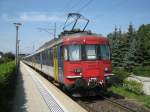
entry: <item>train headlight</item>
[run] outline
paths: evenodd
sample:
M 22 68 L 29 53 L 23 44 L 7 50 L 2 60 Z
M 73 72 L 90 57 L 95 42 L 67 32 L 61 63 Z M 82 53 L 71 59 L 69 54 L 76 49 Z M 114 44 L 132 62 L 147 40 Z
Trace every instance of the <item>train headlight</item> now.
M 109 80 L 111 78 L 108 76 L 107 75 L 106 80 Z
M 81 73 L 81 69 L 80 68 L 76 68 L 78 69 L 75 69 L 75 73 Z
M 104 69 L 105 72 L 108 72 L 109 70 L 106 66 Z

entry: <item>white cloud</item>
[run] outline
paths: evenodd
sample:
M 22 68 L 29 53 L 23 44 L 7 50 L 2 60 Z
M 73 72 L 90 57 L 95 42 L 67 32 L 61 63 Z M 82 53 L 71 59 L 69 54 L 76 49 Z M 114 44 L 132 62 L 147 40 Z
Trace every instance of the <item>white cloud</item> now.
M 55 22 L 53 21 L 58 22 L 64 22 L 65 18 L 61 16 L 53 14 L 49 14 L 44 12 L 25 12 L 18 14 L 16 17 L 8 15 L 9 14 L 2 14 L 1 16 L 4 20 L 9 21 L 15 21 L 30 22 Z
M 64 21 L 64 18 L 61 17 L 56 15 L 50 15 L 45 13 L 41 13 L 33 12 L 35 13 L 31 12 L 33 13 L 22 13 L 19 17 L 20 20 L 23 21 L 32 21 L 30 22 L 38 21 L 36 22 L 41 21 Z

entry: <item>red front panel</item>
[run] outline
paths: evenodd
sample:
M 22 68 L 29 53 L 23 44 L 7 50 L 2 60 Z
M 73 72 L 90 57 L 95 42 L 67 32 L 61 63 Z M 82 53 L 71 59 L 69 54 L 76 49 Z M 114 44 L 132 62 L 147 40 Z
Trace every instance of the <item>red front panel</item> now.
M 83 70 L 84 68 L 83 73 L 84 75 L 83 76 L 87 78 L 97 77 L 102 80 L 103 80 L 102 69 L 101 69 L 99 61 L 83 61 Z
M 98 78 L 101 82 L 102 80 L 105 81 L 104 75 L 105 73 L 104 69 L 107 67 L 109 70 L 110 73 L 111 71 L 111 61 L 81 61 L 75 62 L 65 61 L 64 64 L 64 75 L 65 77 L 70 76 L 78 76 L 82 75 L 83 78 L 87 80 L 89 80 L 89 78 Z M 73 84 L 75 83 L 75 79 L 73 79 L 65 78 L 65 83 L 69 84 Z M 76 74 L 75 69 L 81 69 L 81 73 L 77 73 Z

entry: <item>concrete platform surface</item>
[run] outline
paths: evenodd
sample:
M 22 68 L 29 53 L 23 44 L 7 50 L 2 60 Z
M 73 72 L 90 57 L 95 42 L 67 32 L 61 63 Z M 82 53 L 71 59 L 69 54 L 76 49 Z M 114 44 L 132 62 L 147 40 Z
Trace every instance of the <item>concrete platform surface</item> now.
M 32 79 L 27 70 L 23 65 L 21 62 L 19 69 L 20 73 L 18 76 L 17 83 L 17 84 L 14 100 L 13 112 L 49 112 L 49 109 L 46 103 L 42 97 L 35 84 Z
M 13 112 L 86 112 L 86 110 L 84 109 L 79 105 L 71 99 L 61 91 L 48 81 L 45 79 L 32 69 L 23 63 L 21 61 L 20 66 L 20 74 L 18 77 L 17 87 L 15 97 L 13 109 Z

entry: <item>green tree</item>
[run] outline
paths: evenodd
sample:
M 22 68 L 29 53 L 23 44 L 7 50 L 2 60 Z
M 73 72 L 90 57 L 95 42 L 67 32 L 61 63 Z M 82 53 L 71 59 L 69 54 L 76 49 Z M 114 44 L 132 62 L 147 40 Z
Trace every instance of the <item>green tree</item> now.
M 142 64 L 145 65 L 150 65 L 150 24 L 144 25 L 143 23 L 142 27 L 141 25 L 138 31 L 138 37 L 140 41 L 141 42 L 140 47 L 142 54 L 141 55 L 143 58 L 142 62 L 143 60 Z
M 15 55 L 13 53 L 9 52 L 7 53 L 1 53 L 0 63 L 3 63 L 11 61 L 15 59 Z
M 150 24 L 146 25 L 142 25 L 137 31 L 134 29 L 132 24 L 129 24 L 128 31 L 124 33 L 123 34 L 120 27 L 119 30 L 115 27 L 114 31 L 108 35 L 112 52 L 112 58 L 113 66 L 116 67 L 123 67 L 130 71 L 132 71 L 132 67 L 133 68 L 136 66 L 142 65 L 145 66 L 149 65 L 150 67 Z
M 133 28 L 132 24 L 130 24 L 128 30 L 126 38 L 125 36 L 126 40 L 126 47 L 125 45 L 126 49 L 123 61 L 123 66 L 129 70 L 131 70 L 133 67 L 135 62 L 134 61 L 135 54 L 136 50 L 136 41 L 135 37 L 136 39 L 136 34 Z
M 115 26 L 114 32 L 109 34 L 108 37 L 109 39 L 112 52 L 112 62 L 114 67 L 116 67 L 120 66 L 122 57 L 121 54 L 121 49 L 120 51 L 121 44 L 120 46 L 121 34 L 121 30 L 120 28 L 118 32 L 118 30 Z

